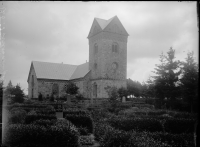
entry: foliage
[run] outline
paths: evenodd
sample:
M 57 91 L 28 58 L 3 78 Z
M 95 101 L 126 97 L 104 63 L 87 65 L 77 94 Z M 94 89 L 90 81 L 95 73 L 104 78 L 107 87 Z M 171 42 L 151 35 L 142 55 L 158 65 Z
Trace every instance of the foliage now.
M 136 81 L 134 81 L 129 78 L 128 80 L 127 78 L 127 90 L 129 95 L 133 95 L 137 97 L 141 96 L 142 88 L 142 86 L 140 82 Z
M 45 127 L 48 127 L 54 125 L 56 122 L 57 121 L 53 119 L 53 120 L 40 119 L 35 121 L 31 124 L 43 126 Z
M 152 132 L 148 132 L 149 137 L 150 136 L 156 140 L 160 140 L 160 141 L 168 144 L 174 147 L 194 147 L 194 141 L 193 134 L 189 133 L 191 134 L 186 133 L 178 134 L 167 133 L 157 132 L 150 133 Z
M 179 95 L 180 94 L 179 90 L 179 78 L 178 78 L 181 73 L 180 66 L 180 61 L 175 61 L 175 50 L 172 49 L 172 46 L 167 53 L 167 56 L 166 56 L 162 53 L 160 56 L 160 62 L 161 62 L 158 66 L 157 64 L 154 73 L 158 76 L 154 76 L 155 90 L 156 97 L 159 98 L 161 103 L 160 106 L 162 105 L 164 98 L 166 98 L 170 100 L 170 108 L 173 108 L 173 102 Z
M 73 123 L 76 127 L 80 128 L 81 127 L 86 127 L 89 133 L 93 133 L 93 121 L 90 115 L 79 115 L 71 114 L 67 114 L 66 116 L 65 114 L 65 119 L 66 119 Z
M 5 145 L 12 146 L 10 147 L 15 146 L 17 145 L 21 147 L 21 146 L 28 147 L 35 146 L 54 147 L 76 146 L 78 147 L 79 145 L 79 134 L 77 130 L 74 126 L 67 126 L 59 124 L 51 126 L 47 128 L 39 125 L 35 125 L 31 124 L 27 125 L 22 124 L 18 124 L 16 125 L 9 125 L 6 129 L 6 134 L 4 139 L 5 141 Z
M 8 123 L 11 124 L 19 124 L 22 123 L 20 124 L 24 123 L 26 115 L 27 114 L 26 111 L 20 108 L 13 108 L 10 112 L 8 116 Z
M 79 89 L 73 82 L 69 82 L 67 85 L 66 93 L 72 95 L 78 94 L 78 89 Z
M 118 93 L 120 98 L 127 97 L 128 93 L 127 89 L 123 87 L 122 87 L 118 89 Z
M 79 100 L 83 100 L 84 98 L 85 97 L 81 94 L 79 92 L 76 96 L 76 99 Z
M 134 118 L 120 117 L 116 117 L 114 118 L 110 118 L 108 121 L 109 124 L 115 128 L 118 129 L 126 131 L 132 130 L 145 131 L 155 132 L 158 131 L 162 131 L 163 129 L 162 125 L 158 119 L 150 118 Z
M 53 102 L 54 102 L 54 96 L 55 95 L 51 94 L 50 101 Z
M 193 119 L 176 118 L 175 118 L 170 118 L 165 120 L 167 121 L 164 124 L 165 131 L 171 133 L 175 134 L 188 133 L 192 133 L 194 132 L 194 128 L 195 120 Z
M 54 115 L 49 115 L 35 114 L 28 114 L 25 118 L 25 124 L 29 124 L 37 120 L 42 119 L 47 120 L 51 120 L 56 119 L 56 116 Z
M 80 136 L 80 143 L 83 145 L 93 145 L 94 144 L 94 140 L 89 136 Z
M 11 103 L 23 103 L 24 101 L 24 95 L 25 95 L 19 84 L 18 84 L 15 86 L 12 85 L 11 81 L 10 81 L 7 86 L 5 92 L 5 94 L 7 98 L 11 98 Z
M 194 60 L 194 53 L 192 52 L 188 52 L 187 57 L 185 62 L 182 62 L 183 68 L 182 67 L 183 73 L 181 80 L 181 88 L 183 100 L 187 103 L 191 110 L 191 112 L 195 111 L 193 110 L 196 102 L 197 104 L 198 102 L 198 74 L 199 76 L 198 66 L 196 62 Z M 197 112 L 197 107 L 196 110 Z

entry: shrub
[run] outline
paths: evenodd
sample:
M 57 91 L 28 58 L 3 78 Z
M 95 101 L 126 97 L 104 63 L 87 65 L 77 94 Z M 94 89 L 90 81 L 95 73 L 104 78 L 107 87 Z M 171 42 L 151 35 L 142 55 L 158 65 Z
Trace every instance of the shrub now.
M 31 124 L 33 124 L 38 125 L 46 127 L 54 125 L 56 122 L 56 120 L 52 119 L 54 120 L 48 120 L 40 119 L 35 121 Z
M 75 109 L 69 108 L 71 109 L 65 109 L 63 112 L 63 117 L 66 115 L 90 115 L 90 112 L 86 110 L 80 109 Z
M 149 133 L 147 134 L 156 140 L 160 140 L 164 143 L 166 143 L 175 147 L 194 147 L 194 141 L 193 134 L 185 134 L 187 133 L 179 134 L 164 133 L 160 132 L 156 132 L 152 133 Z
M 195 120 L 193 119 L 186 119 L 174 118 L 173 118 L 166 119 L 166 122 L 164 124 L 165 131 L 171 133 L 177 134 L 186 133 L 192 133 L 194 132 L 194 128 Z
M 94 144 L 94 140 L 89 136 L 80 136 L 80 143 L 83 145 L 93 145 Z
M 93 133 L 93 121 L 90 115 L 81 115 L 67 114 L 69 115 L 65 115 L 65 119 L 69 120 L 71 122 L 77 127 L 79 128 L 80 127 L 85 127 L 87 128 L 89 133 Z
M 161 131 L 163 130 L 161 122 L 159 120 L 152 118 L 128 118 L 122 117 L 120 118 L 110 118 L 108 121 L 110 125 L 117 129 L 118 129 L 126 131 L 133 130 L 144 131 L 148 131 L 152 132 Z
M 155 111 L 149 111 L 148 114 L 150 116 L 156 116 L 160 115 L 167 114 L 167 111 L 165 110 L 157 110 Z
M 48 147 L 46 146 L 53 147 L 58 147 L 75 146 L 79 146 L 79 143 L 78 138 L 79 134 L 77 130 L 71 126 L 65 127 L 67 126 L 61 125 L 57 126 L 57 125 L 46 128 L 42 126 L 30 124 L 28 125 L 19 124 L 15 125 L 12 125 L 8 126 L 4 140 L 5 141 L 5 145 L 12 146 L 10 147 L 14 146 L 16 147 L 16 145 L 20 146 L 28 147 L 41 146 Z
M 103 137 L 104 139 L 105 134 L 109 131 L 112 131 L 114 128 L 107 124 L 106 123 L 98 122 L 99 123 L 95 123 L 94 128 L 95 126 L 94 130 L 94 134 L 96 138 L 96 140 L 100 141 Z
M 40 115 L 35 114 L 37 115 L 33 114 L 28 114 L 25 118 L 25 123 L 28 124 L 29 124 L 37 120 L 44 119 L 45 120 L 49 120 L 56 119 L 56 116 L 54 115 L 44 115 L 40 114 Z
M 13 124 L 24 123 L 24 122 L 26 115 L 26 111 L 20 108 L 15 108 L 11 109 L 11 110 L 8 117 L 8 122 L 9 124 Z

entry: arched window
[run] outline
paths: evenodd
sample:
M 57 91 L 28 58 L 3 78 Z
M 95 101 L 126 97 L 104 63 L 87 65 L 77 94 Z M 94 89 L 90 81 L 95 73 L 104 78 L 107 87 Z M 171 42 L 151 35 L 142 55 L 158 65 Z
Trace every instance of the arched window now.
M 94 83 L 93 88 L 93 95 L 96 99 L 97 95 L 97 85 L 98 84 Z
M 94 48 L 94 54 L 97 54 L 98 52 L 98 47 L 97 43 L 95 43 Z
M 118 51 L 118 45 L 115 41 L 112 45 L 112 52 L 113 52 L 117 53 Z

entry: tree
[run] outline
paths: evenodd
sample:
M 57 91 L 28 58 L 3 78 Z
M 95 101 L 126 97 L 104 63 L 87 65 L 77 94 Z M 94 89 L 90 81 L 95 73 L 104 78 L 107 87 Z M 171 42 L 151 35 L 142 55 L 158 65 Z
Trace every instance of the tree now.
M 183 74 L 181 80 L 181 90 L 183 99 L 187 104 L 190 108 L 190 111 L 193 112 L 194 107 L 193 109 L 195 102 L 197 105 L 198 101 L 197 99 L 198 97 L 198 74 L 199 76 L 198 66 L 196 62 L 194 60 L 194 53 L 192 52 L 188 52 L 187 57 L 185 62 L 182 62 L 183 68 L 182 67 Z
M 127 90 L 129 95 L 133 95 L 137 97 L 141 96 L 142 86 L 140 82 L 131 80 L 132 79 L 127 79 Z
M 14 96 L 11 101 L 13 103 L 23 103 L 24 101 L 24 95 L 25 95 L 19 84 L 17 84 L 13 90 L 12 93 Z
M 72 95 L 78 94 L 78 89 L 79 89 L 73 82 L 69 82 L 67 85 L 66 93 Z
M 160 56 L 160 62 L 161 62 L 158 66 L 157 64 L 154 73 L 158 76 L 153 76 L 154 80 L 155 87 L 155 91 L 156 97 L 160 99 L 161 101 L 161 106 L 164 99 L 165 98 L 167 98 L 169 100 L 170 104 L 170 108 L 173 107 L 173 104 L 176 99 L 179 95 L 180 94 L 178 85 L 179 79 L 180 78 L 178 78 L 181 73 L 180 66 L 180 61 L 175 61 L 175 50 L 172 49 L 172 46 L 167 53 L 167 56 L 166 56 L 162 53 Z
M 127 97 L 128 93 L 127 89 L 123 87 L 122 87 L 117 90 L 119 91 L 117 91 L 120 98 Z
M 115 107 L 118 101 L 119 96 L 118 91 L 119 90 L 115 87 L 108 86 L 106 87 L 105 88 L 106 92 L 107 92 L 109 97 L 109 101 L 113 107 Z

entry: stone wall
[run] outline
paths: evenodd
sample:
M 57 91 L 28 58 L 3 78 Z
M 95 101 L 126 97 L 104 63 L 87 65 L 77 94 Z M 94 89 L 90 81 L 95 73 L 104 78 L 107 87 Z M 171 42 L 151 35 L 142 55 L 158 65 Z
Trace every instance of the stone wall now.
M 28 97 L 31 98 L 37 98 L 38 96 L 38 81 L 37 80 L 35 71 L 32 65 L 31 64 L 30 74 L 29 72 L 28 87 Z

